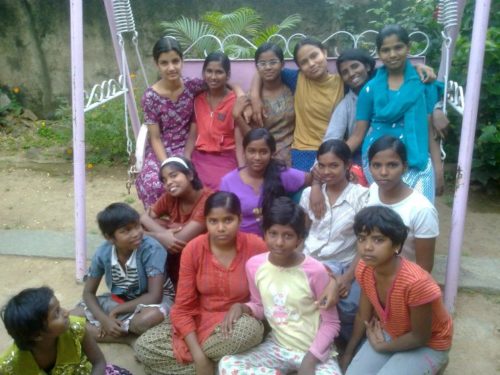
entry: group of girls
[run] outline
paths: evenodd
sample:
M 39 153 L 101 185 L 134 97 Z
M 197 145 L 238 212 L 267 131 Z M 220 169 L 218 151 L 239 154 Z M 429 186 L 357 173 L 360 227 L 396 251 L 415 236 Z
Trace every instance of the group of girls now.
M 93 259 L 81 304 L 72 313 L 86 317 L 88 335 L 80 328 L 80 343 L 94 367 L 94 373 L 102 373 L 103 361 L 81 337 L 91 336 L 94 340 L 128 342 L 138 336 L 134 349 L 148 374 L 214 374 L 217 361 L 221 374 L 273 373 L 338 374 L 379 374 L 403 372 L 413 374 L 435 373 L 445 365 L 451 342 L 452 321 L 442 305 L 440 292 L 431 276 L 438 225 L 436 208 L 418 190 L 429 193 L 440 164 L 434 154 L 435 141 L 429 118 L 434 87 L 421 83 L 414 68 L 406 61 L 409 45 L 406 33 L 399 26 L 388 26 L 379 33 L 376 46 L 384 66 L 375 71 L 373 59 L 360 51 L 349 51 L 336 62 L 340 75 L 328 73 L 325 47 L 311 38 L 297 43 L 293 55 L 299 71 L 283 69 L 283 52 L 268 42 L 256 51 L 257 73 L 249 100 L 238 87 L 229 84 L 230 66 L 228 57 L 218 52 L 210 54 L 203 65 L 203 80 L 182 78 L 182 53 L 177 41 L 164 37 L 155 44 L 153 54 L 161 79 L 145 91 L 142 103 L 149 134 L 144 167 L 137 181 L 137 191 L 147 211 L 142 215 L 126 214 L 127 220 L 116 219 L 111 229 L 101 229 L 107 241 Z M 33 367 L 52 372 L 60 348 L 51 346 L 51 360 L 38 353 L 38 336 L 55 346 L 71 321 L 66 318 L 57 333 L 52 331 L 45 311 L 41 323 L 28 345 L 18 345 L 20 351 L 29 350 Z M 352 154 L 362 142 L 361 159 L 366 177 L 374 182 L 369 189 L 352 182 Z M 348 345 L 339 365 L 330 346 L 339 334 Z M 111 295 L 95 297 L 102 277 L 106 279 Z M 305 187 L 298 205 L 287 197 Z M 264 317 L 272 331 L 265 337 L 262 321 Z M 249 103 L 253 109 L 253 124 L 249 119 Z M 351 91 L 343 98 L 344 82 Z

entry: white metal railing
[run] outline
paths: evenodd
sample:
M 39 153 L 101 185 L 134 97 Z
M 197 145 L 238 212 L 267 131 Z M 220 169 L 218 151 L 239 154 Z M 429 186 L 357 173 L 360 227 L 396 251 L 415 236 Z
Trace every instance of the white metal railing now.
M 374 56 L 376 55 L 375 38 L 378 32 L 374 30 L 366 30 L 357 35 L 344 30 L 340 30 L 323 39 L 322 42 L 326 47 L 333 45 L 334 57 L 338 57 L 343 49 L 363 47 L 368 50 Z M 218 50 L 225 50 L 227 46 L 233 45 L 236 38 L 244 47 L 256 50 L 257 46 L 252 43 L 248 38 L 238 34 L 230 34 L 221 39 L 217 36 L 212 34 L 206 34 L 198 38 L 184 50 L 185 57 L 189 57 L 189 54 L 194 52 L 197 46 L 201 48 L 205 57 L 210 51 L 205 50 L 207 39 L 212 40 Z M 295 33 L 287 37 L 281 34 L 273 34 L 266 40 L 274 42 L 282 47 L 286 57 L 293 57 L 293 47 L 299 38 L 303 38 L 307 36 L 302 33 Z M 430 46 L 430 39 L 428 35 L 421 31 L 415 31 L 409 34 L 412 44 L 420 47 L 411 57 L 423 56 L 428 50 Z M 233 54 L 229 56 L 232 60 L 240 58 L 241 54 Z M 424 45 L 420 46 L 421 42 Z
M 457 82 L 453 81 L 448 81 L 447 95 L 446 96 L 448 104 L 456 111 L 463 116 L 465 103 L 463 87 L 458 84 Z
M 123 76 L 119 75 L 118 80 L 113 79 L 105 80 L 99 84 L 95 84 L 92 88 L 90 92 L 84 91 L 84 102 L 85 100 L 84 112 L 89 111 L 101 105 L 122 95 L 129 90 L 123 88 Z

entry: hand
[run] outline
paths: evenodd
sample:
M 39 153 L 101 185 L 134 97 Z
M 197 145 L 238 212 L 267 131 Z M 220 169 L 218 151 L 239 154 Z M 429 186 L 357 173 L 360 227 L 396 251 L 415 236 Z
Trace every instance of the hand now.
M 436 187 L 435 185 L 436 190 L 435 192 L 436 196 L 440 196 L 443 195 L 444 191 L 445 184 L 444 179 L 444 171 L 443 167 L 441 163 L 438 163 L 441 165 L 435 166 L 435 177 L 436 183 L 435 181 Z
M 176 238 L 174 234 L 178 232 L 183 228 L 181 227 L 174 229 L 168 229 L 160 232 L 156 232 L 156 237 L 166 248 L 169 253 L 175 254 L 180 253 L 185 246 L 186 242 Z
M 101 328 L 99 337 L 102 338 L 108 335 L 117 338 L 126 335 L 126 333 L 122 327 L 122 323 L 119 319 L 109 317 L 103 321 L 101 321 Z
M 299 368 L 297 372 L 297 375 L 311 375 L 315 374 L 315 370 L 317 361 L 314 357 L 313 355 L 308 352 L 304 357 Z
M 341 298 L 345 298 L 349 295 L 353 280 L 349 278 L 346 274 L 342 274 L 344 275 L 340 275 L 337 279 L 338 284 L 339 296 Z
M 248 104 L 244 109 L 243 113 L 243 117 L 246 123 L 249 124 L 250 124 L 252 120 L 253 110 L 253 109 L 249 102 Z
M 201 357 L 194 358 L 195 369 L 196 371 L 196 375 L 215 375 L 214 364 L 204 353 Z
M 222 333 L 225 338 L 228 338 L 232 332 L 233 325 L 243 314 L 243 309 L 242 304 L 238 303 L 232 305 L 230 309 L 226 314 L 222 323 L 221 324 L 221 329 Z
M 309 200 L 310 200 L 309 204 L 312 211 L 316 219 L 319 220 L 323 217 L 326 211 L 326 203 L 322 192 L 321 191 L 321 176 L 320 176 L 316 166 L 311 171 L 313 178 L 313 182 L 311 188 L 311 192 Z
M 436 133 L 439 138 L 444 139 L 446 138 L 449 128 L 450 121 L 442 109 L 435 109 L 432 113 L 432 124 Z
M 263 104 L 260 98 L 251 98 L 251 103 L 253 111 L 252 119 L 255 124 L 260 127 L 264 127 L 264 118 L 266 118 L 267 117 L 264 110 L 263 105 Z
M 246 107 L 251 106 L 250 99 L 246 96 L 238 96 L 235 101 L 232 112 L 233 118 L 237 118 L 243 115 L 243 112 Z
M 345 352 L 344 354 L 340 356 L 339 361 L 339 365 L 343 373 L 345 373 L 347 369 L 353 358 L 353 354 L 351 353 Z
M 374 317 L 368 322 L 365 321 L 366 330 L 366 334 L 369 341 L 374 350 L 378 352 L 384 351 L 385 340 L 382 328 L 379 320 Z
M 319 298 L 315 303 L 320 309 L 328 309 L 337 304 L 339 297 L 339 286 L 336 280 L 330 277 L 330 281 Z
M 415 67 L 418 74 L 420 78 L 423 83 L 428 83 L 433 82 L 435 81 L 437 77 L 433 68 L 423 64 L 417 64 Z

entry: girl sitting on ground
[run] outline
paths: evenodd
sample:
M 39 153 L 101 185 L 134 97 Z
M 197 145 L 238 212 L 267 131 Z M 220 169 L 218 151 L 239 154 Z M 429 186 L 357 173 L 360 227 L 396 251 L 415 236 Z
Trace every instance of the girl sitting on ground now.
M 9 300 L 2 311 L 2 319 L 9 335 L 14 339 L 14 343 L 0 356 L 0 375 L 36 375 L 40 374 L 57 375 L 61 374 L 76 375 L 131 375 L 128 371 L 113 365 L 106 365 L 104 357 L 92 334 L 87 332 L 84 318 L 69 316 L 68 311 L 61 308 L 58 300 L 55 296 L 53 290 L 47 287 L 25 289 Z
M 264 211 L 263 224 L 265 239 L 269 252 L 255 256 L 247 262 L 246 271 L 252 297 L 249 303 L 238 303 L 232 306 L 223 324 L 225 331 L 230 332 L 243 314 L 250 314 L 260 319 L 266 318 L 271 328 L 271 332 L 262 344 L 241 354 L 225 356 L 219 363 L 219 373 L 224 374 L 288 374 L 295 371 L 300 375 L 320 374 L 341 375 L 339 367 L 331 352 L 331 345 L 339 330 L 340 325 L 336 308 L 319 309 L 315 303 L 329 281 L 329 276 L 324 266 L 314 259 L 302 253 L 301 248 L 307 233 L 304 210 L 287 197 L 281 197 L 274 200 L 271 206 Z
M 205 221 L 203 211 L 206 200 L 211 193 L 210 188 L 204 188 L 191 161 L 181 157 L 171 157 L 163 161 L 160 170 L 160 179 L 164 185 L 165 192 L 160 197 L 141 217 L 141 223 L 145 229 L 147 234 L 155 238 L 164 246 L 168 253 L 168 262 L 167 273 L 174 286 L 177 284 L 181 252 L 186 243 L 206 230 Z M 168 294 L 173 293 L 173 287 L 169 282 Z
M 215 374 L 214 361 L 218 361 L 222 356 L 243 351 L 261 342 L 263 333 L 263 325 L 250 315 L 246 315 L 235 324 L 231 332 L 223 332 L 222 323 L 230 307 L 237 302 L 246 302 L 250 299 L 247 280 L 243 277 L 245 264 L 250 257 L 265 251 L 266 247 L 262 239 L 253 234 L 240 232 L 241 210 L 239 199 L 235 194 L 226 192 L 217 192 L 207 199 L 204 212 L 208 233 L 199 236 L 187 244 L 182 255 L 178 288 L 175 303 L 170 314 L 163 323 L 151 329 L 139 338 L 135 345 L 137 356 L 144 365 L 147 374 Z
M 221 182 L 220 190 L 233 192 L 239 197 L 242 207 L 242 218 L 241 231 L 262 235 L 260 224 L 263 209 L 271 204 L 273 199 L 288 193 L 293 193 L 311 184 L 312 175 L 292 168 L 287 168 L 284 162 L 273 157 L 276 150 L 276 142 L 268 130 L 263 128 L 256 128 L 247 133 L 243 140 L 243 144 L 246 166 L 242 168 L 236 169 L 224 176 Z
M 354 230 L 358 239 L 357 248 L 361 258 L 356 269 L 356 277 L 361 287 L 361 295 L 359 308 L 355 321 L 353 333 L 341 361 L 344 370 L 348 366 L 346 375 L 404 374 L 413 375 L 435 374 L 446 365 L 452 338 L 452 320 L 443 303 L 441 296 L 441 290 L 430 274 L 414 263 L 400 256 L 408 229 L 397 213 L 387 207 L 379 206 L 365 207 L 355 217 Z M 366 332 L 367 339 L 354 357 L 355 349 L 360 343 Z
M 92 259 L 85 281 L 83 293 L 83 301 L 70 314 L 87 317 L 87 331 L 99 342 L 131 343 L 135 338 L 162 321 L 167 314 L 172 303 L 171 299 L 163 295 L 163 288 L 166 278 L 164 267 L 166 260 L 166 252 L 156 240 L 148 236 L 144 236 L 139 214 L 131 207 L 124 203 L 113 203 L 98 214 L 97 219 L 99 227 L 106 240 L 96 251 Z M 110 292 L 97 297 L 97 291 L 103 277 Z
M 194 101 L 194 120 L 191 124 L 189 135 L 184 152 L 185 157 L 192 161 L 203 184 L 213 190 L 217 190 L 221 179 L 225 174 L 243 164 L 242 145 L 242 137 L 239 127 L 235 127 L 232 112 L 236 97 L 235 93 L 226 86 L 230 76 L 230 60 L 223 52 L 217 51 L 209 54 L 204 61 L 202 72 L 204 81 L 208 89 L 196 97 Z
M 322 182 L 321 193 L 325 204 L 327 208 L 325 214 L 318 220 L 310 207 L 310 200 L 311 188 L 309 187 L 304 190 L 301 197 L 300 205 L 304 208 L 309 227 L 309 233 L 304 243 L 304 253 L 320 261 L 325 265 L 335 274 L 339 290 L 340 299 L 337 305 L 341 323 L 340 335 L 346 342 L 350 336 L 359 301 L 359 284 L 355 281 L 354 272 L 359 258 L 356 252 L 356 238 L 352 226 L 354 221 L 354 217 L 366 204 L 368 196 L 368 189 L 358 184 L 354 184 L 349 181 L 351 162 L 351 153 L 349 148 L 342 140 L 332 139 L 322 143 L 317 153 L 317 170 Z
M 368 152 L 368 156 L 371 174 L 375 182 L 371 185 L 370 190 L 368 205 L 383 205 L 389 207 L 398 213 L 409 230 L 408 236 L 403 246 L 402 255 L 406 258 L 417 263 L 421 267 L 430 273 L 433 267 L 436 239 L 439 234 L 439 223 L 437 211 L 432 203 L 418 191 L 411 188 L 404 182 L 403 178 L 408 167 L 406 149 L 402 141 L 390 136 L 383 136 L 373 143 Z

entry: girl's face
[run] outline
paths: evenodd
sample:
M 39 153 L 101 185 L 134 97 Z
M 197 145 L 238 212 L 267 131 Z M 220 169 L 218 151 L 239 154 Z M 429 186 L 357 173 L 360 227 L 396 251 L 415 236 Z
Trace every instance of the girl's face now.
M 363 232 L 357 235 L 357 249 L 361 258 L 368 266 L 375 267 L 386 264 L 392 261 L 399 250 L 400 246 L 396 246 L 392 243 L 391 239 L 380 232 L 377 227 L 370 232 Z
M 274 81 L 280 77 L 281 71 L 284 65 L 273 51 L 269 50 L 260 54 L 256 64 L 259 74 L 261 78 L 264 82 L 270 82 Z
M 359 61 L 355 60 L 348 60 L 340 63 L 340 69 L 339 73 L 342 79 L 347 86 L 356 92 L 359 91 L 364 84 L 368 79 L 370 68 Z
M 227 245 L 235 243 L 236 237 L 240 224 L 240 217 L 230 212 L 225 208 L 221 207 L 217 207 L 210 210 L 210 211 L 206 218 L 207 231 L 209 232 L 210 241 L 218 245 Z
M 327 58 L 326 51 L 312 45 L 304 45 L 298 50 L 297 57 L 297 62 L 301 72 L 305 75 L 306 78 L 313 80 L 321 80 L 328 75 L 327 62 Z
M 190 189 L 192 189 L 192 185 L 191 182 L 193 178 L 181 172 L 174 167 L 167 166 L 162 169 L 162 175 L 163 179 L 164 187 L 167 193 L 174 197 L 180 197 Z
M 208 63 L 203 72 L 203 78 L 207 85 L 210 91 L 211 90 L 224 88 L 228 80 L 228 75 L 222 66 L 221 62 L 217 61 L 212 61 Z
M 409 46 L 400 40 L 396 34 L 392 34 L 384 39 L 382 44 L 378 52 L 380 58 L 389 71 L 395 71 L 402 70 L 405 64 L 409 50 Z
M 398 154 L 392 149 L 388 149 L 376 153 L 373 157 L 370 163 L 370 171 L 375 181 L 381 190 L 388 191 L 402 183 L 402 176 L 405 172 L 406 166 L 403 162 Z
M 254 172 L 260 174 L 264 173 L 272 157 L 270 148 L 269 147 L 264 139 L 258 139 L 250 142 L 244 150 L 244 153 L 247 167 Z
M 157 64 L 158 70 L 162 79 L 169 81 L 177 81 L 181 79 L 183 60 L 176 51 L 172 50 L 170 51 L 161 53 L 156 64 Z
M 49 303 L 46 329 L 44 330 L 42 334 L 48 335 L 51 337 L 58 337 L 68 329 L 69 325 L 69 312 L 61 307 L 58 299 L 54 296 Z
M 318 165 L 318 169 L 321 176 L 323 182 L 330 186 L 339 185 L 347 181 L 347 171 L 350 165 L 346 165 L 343 160 L 336 155 L 332 152 L 328 152 L 321 155 L 317 157 Z
M 109 240 L 114 244 L 117 250 L 123 252 L 127 253 L 131 252 L 139 247 L 142 241 L 143 237 L 143 230 L 142 226 L 139 221 L 137 222 L 132 222 L 124 226 L 117 229 Z
M 293 228 L 289 225 L 274 224 L 269 229 L 265 231 L 264 238 L 270 253 L 269 257 L 273 264 L 284 266 L 290 265 L 294 263 L 296 259 L 296 251 L 302 242 Z

